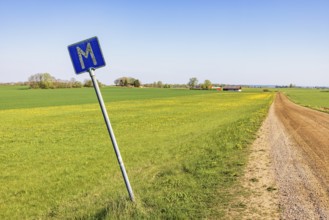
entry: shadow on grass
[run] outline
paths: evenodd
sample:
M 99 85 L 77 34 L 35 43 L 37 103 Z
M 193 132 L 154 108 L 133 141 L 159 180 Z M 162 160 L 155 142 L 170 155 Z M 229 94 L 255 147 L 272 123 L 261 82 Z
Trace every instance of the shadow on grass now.
M 109 207 L 106 207 L 101 209 L 96 213 L 95 214 L 92 218 L 93 219 L 102 220 L 106 219 L 109 215 L 110 214 L 110 210 Z
M 129 198 L 124 197 L 119 198 L 119 199 L 110 201 L 97 211 L 91 215 L 85 216 L 80 219 L 95 219 L 99 220 L 110 219 L 121 219 L 119 218 L 127 219 L 125 218 L 132 219 L 139 219 L 144 217 L 139 211 L 136 203 L 132 203 Z

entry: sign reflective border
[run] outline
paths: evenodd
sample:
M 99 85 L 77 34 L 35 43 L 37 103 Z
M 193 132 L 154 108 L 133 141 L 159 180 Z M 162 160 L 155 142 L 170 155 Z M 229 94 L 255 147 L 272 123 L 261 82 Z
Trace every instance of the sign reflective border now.
M 105 66 L 105 61 L 103 57 L 99 42 L 97 37 L 93 37 L 93 38 L 88 39 L 68 46 L 69 53 L 75 70 L 76 74 L 80 74 L 86 72 L 91 68 L 95 69 L 98 68 Z

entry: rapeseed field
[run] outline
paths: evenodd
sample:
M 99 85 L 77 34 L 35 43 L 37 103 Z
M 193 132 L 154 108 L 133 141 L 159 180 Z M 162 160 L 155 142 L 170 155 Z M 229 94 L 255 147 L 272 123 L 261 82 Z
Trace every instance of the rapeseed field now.
M 0 219 L 178 219 L 224 218 L 229 206 L 237 195 L 231 189 L 239 187 L 237 179 L 242 173 L 248 153 L 248 148 L 255 138 L 255 134 L 266 115 L 275 94 L 257 91 L 241 93 L 160 89 L 127 89 L 105 88 L 103 90 L 108 112 L 136 199 L 136 203 L 130 202 L 112 146 L 95 96 L 90 95 L 94 92 L 86 89 L 45 91 L 55 100 L 33 101 L 33 96 L 28 97 L 34 104 L 19 105 L 14 102 L 25 92 L 14 94 L 12 100 L 6 100 L 6 104 L 13 107 L 2 107 L 0 111 L 0 170 Z M 70 92 L 87 94 L 86 103 L 80 96 L 76 104 Z M 39 97 L 46 97 L 43 90 L 33 91 Z M 68 94 L 67 98 L 74 101 L 66 103 L 62 93 Z M 120 97 L 120 91 L 126 95 Z M 110 100 L 115 92 L 116 97 Z

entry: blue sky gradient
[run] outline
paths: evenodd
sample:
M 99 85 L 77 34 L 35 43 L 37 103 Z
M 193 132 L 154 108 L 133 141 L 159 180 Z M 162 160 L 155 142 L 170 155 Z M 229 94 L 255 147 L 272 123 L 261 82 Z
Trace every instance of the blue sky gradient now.
M 243 84 L 271 84 L 286 85 L 291 83 L 304 86 L 329 86 L 329 1 L 313 0 L 210 0 L 146 1 L 78 0 L 65 1 L 35 0 L 24 1 L 14 0 L 0 0 L 0 42 L 1 82 L 26 81 L 31 74 L 48 72 L 57 78 L 64 79 L 76 78 L 81 81 L 89 78 L 88 74 L 75 75 L 67 49 L 68 45 L 94 36 L 98 36 L 107 65 L 95 71 L 99 80 L 107 84 L 112 84 L 115 79 L 122 76 L 138 77 L 143 83 L 147 83 L 160 80 L 165 83 L 187 83 L 190 77 L 197 77 L 201 83 L 207 78 L 214 83 Z

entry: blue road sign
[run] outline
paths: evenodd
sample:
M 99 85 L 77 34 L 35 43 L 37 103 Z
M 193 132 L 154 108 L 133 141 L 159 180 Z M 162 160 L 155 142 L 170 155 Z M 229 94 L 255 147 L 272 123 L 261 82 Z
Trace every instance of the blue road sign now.
M 76 74 L 80 74 L 84 72 L 86 72 L 91 68 L 99 68 L 105 66 L 105 61 L 103 57 L 99 42 L 97 37 L 92 37 L 94 38 L 87 39 L 85 40 L 68 46 L 69 53 L 75 70 Z

